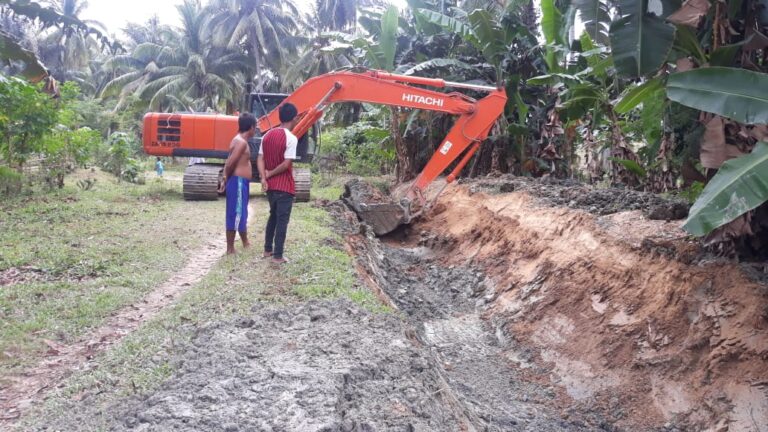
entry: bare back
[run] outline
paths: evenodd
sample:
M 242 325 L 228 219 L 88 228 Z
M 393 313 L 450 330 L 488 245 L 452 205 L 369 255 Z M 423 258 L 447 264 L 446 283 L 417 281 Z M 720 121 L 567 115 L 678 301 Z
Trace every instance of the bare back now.
M 248 179 L 252 179 L 252 167 L 250 157 L 250 148 L 246 140 L 238 133 L 233 139 L 230 145 L 230 159 L 236 156 L 237 160 L 229 160 L 226 162 L 234 167 L 233 175 L 243 177 Z

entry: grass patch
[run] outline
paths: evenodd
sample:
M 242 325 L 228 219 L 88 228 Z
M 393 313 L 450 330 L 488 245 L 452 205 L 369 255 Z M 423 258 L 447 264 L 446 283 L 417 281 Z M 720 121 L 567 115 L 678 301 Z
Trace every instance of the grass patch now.
M 0 354 L 0 367 L 10 369 L 23 366 L 44 349 L 43 338 L 66 343 L 77 339 L 89 329 L 97 326 L 115 310 L 138 299 L 182 266 L 189 251 L 198 248 L 220 229 L 222 203 L 189 203 L 183 201 L 179 186 L 162 180 L 154 180 L 143 186 L 117 182 L 111 176 L 98 172 L 81 172 L 76 175 L 97 178 L 96 187 L 86 192 L 71 186 L 52 193 L 4 201 L 0 208 L 0 272 L 21 273 L 20 283 L 12 283 L 0 289 Z

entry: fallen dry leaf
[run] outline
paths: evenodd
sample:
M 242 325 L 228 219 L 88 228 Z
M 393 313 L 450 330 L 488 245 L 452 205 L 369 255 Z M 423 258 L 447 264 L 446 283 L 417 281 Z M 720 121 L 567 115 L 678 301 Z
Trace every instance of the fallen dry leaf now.
M 737 146 L 726 144 L 725 127 L 725 122 L 723 118 L 719 116 L 713 116 L 706 124 L 700 147 L 700 155 L 702 166 L 709 169 L 719 169 L 725 161 L 740 156 L 744 154 Z
M 710 4 L 708 0 L 687 0 L 679 10 L 670 15 L 667 19 L 670 22 L 677 24 L 684 25 L 696 28 L 698 27 L 700 19 L 705 15 L 706 15 L 710 7 Z
M 677 60 L 676 63 L 677 68 L 677 72 L 684 72 L 693 69 L 695 65 L 693 61 L 690 59 L 686 57 Z
M 742 47 L 746 51 L 753 51 L 763 49 L 768 47 L 768 37 L 760 32 L 752 30 L 752 34 L 748 33 L 747 38 L 748 42 Z

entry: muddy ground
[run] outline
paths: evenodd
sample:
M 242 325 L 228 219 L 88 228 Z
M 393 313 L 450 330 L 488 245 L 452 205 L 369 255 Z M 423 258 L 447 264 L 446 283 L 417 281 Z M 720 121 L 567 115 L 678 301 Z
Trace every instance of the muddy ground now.
M 736 264 L 689 259 L 696 254 L 680 230 L 675 205 L 626 194 L 618 206 L 610 193 L 577 192 L 582 186 L 565 186 L 555 191 L 527 180 L 482 180 L 447 188 L 429 216 L 382 239 L 374 237 L 341 202 L 327 203 L 338 230 L 346 235 L 346 250 L 355 255 L 360 278 L 394 312 L 374 314 L 346 300 L 254 306 L 250 314 L 230 322 L 214 323 L 198 330 L 190 345 L 179 347 L 174 363 L 179 369 L 153 393 L 123 399 L 104 410 L 96 410 L 85 401 L 75 402 L 61 419 L 46 419 L 37 430 L 83 430 L 83 424 L 118 431 L 503 431 L 768 431 L 768 288 L 747 278 Z M 674 209 L 659 221 L 647 218 L 658 205 Z
M 485 277 L 484 291 L 476 304 L 485 323 L 494 323 L 497 338 L 514 342 L 501 348 L 512 369 L 528 371 L 522 376 L 554 384 L 559 391 L 549 406 L 579 412 L 591 418 L 590 426 L 632 431 L 657 429 L 755 431 L 768 430 L 768 287 L 750 278 L 736 262 L 703 259 L 696 242 L 689 241 L 680 229 L 681 221 L 651 220 L 647 216 L 653 208 L 670 204 L 645 200 L 644 194 L 626 193 L 611 201 L 609 195 L 593 191 L 569 199 L 577 204 L 602 196 L 601 202 L 623 202 L 618 208 L 578 210 L 579 205 L 553 205 L 553 201 L 584 187 L 553 187 L 521 179 L 513 192 L 502 192 L 497 179 L 473 182 L 445 191 L 432 214 L 391 241 L 399 248 L 427 248 L 434 266 L 480 272 Z

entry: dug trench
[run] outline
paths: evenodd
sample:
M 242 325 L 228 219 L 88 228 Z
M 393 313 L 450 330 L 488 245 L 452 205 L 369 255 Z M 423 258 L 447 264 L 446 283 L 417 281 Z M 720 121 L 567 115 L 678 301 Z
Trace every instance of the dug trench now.
M 741 265 L 709 257 L 679 229 L 681 222 L 662 219 L 684 215 L 678 203 L 648 198 L 647 194 L 627 194 L 548 186 L 517 179 L 511 182 L 475 181 L 446 189 L 428 217 L 381 240 L 365 232 L 347 237 L 372 288 L 404 314 L 414 328 L 416 340 L 428 350 L 436 368 L 448 384 L 475 430 L 614 430 L 768 431 L 768 287 Z

